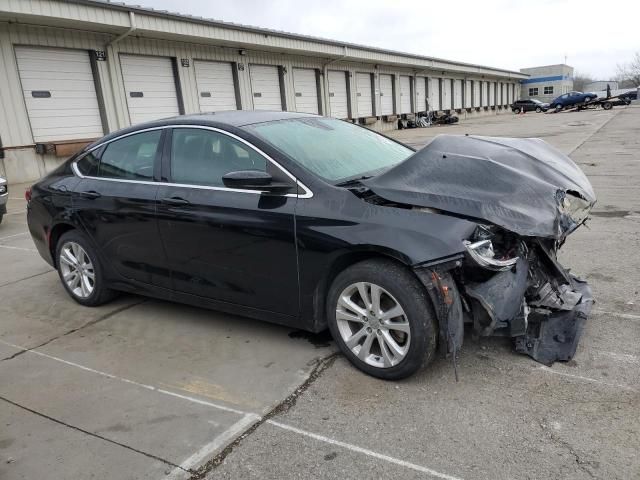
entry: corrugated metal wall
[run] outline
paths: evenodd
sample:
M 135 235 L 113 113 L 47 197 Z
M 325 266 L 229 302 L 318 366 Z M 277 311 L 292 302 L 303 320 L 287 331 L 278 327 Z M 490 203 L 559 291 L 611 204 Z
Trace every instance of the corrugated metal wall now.
M 194 61 L 207 60 L 231 62 L 234 66 L 241 109 L 251 109 L 253 105 L 249 65 L 271 65 L 280 67 L 284 100 L 289 111 L 295 109 L 295 91 L 293 81 L 293 68 L 317 69 L 320 73 L 319 93 L 322 110 L 327 113 L 328 99 L 325 58 L 254 51 L 241 55 L 239 49 L 193 44 L 175 41 L 129 37 L 106 49 L 107 61 L 97 61 L 95 65 L 98 90 L 108 131 L 112 131 L 128 126 L 130 121 L 120 59 L 121 54 L 169 57 L 175 62 L 179 97 L 186 114 L 200 112 L 200 106 Z M 5 146 L 25 146 L 27 148 L 7 151 L 6 159 L 0 162 L 1 172 L 13 182 L 35 180 L 63 161 L 50 155 L 36 155 L 32 147 L 34 140 L 24 101 L 15 55 L 15 47 L 20 45 L 45 46 L 84 50 L 103 51 L 113 36 L 109 35 L 63 29 L 0 23 L 0 124 L 0 135 Z M 382 117 L 379 74 L 391 74 L 395 80 L 394 103 L 397 113 L 400 107 L 399 77 L 404 74 L 414 78 L 417 70 L 381 64 L 339 61 L 331 64 L 328 69 L 347 72 L 352 120 L 357 121 L 357 101 L 356 72 L 373 74 L 373 115 L 378 117 L 372 128 L 383 131 L 397 128 L 397 122 L 385 122 Z M 429 104 L 431 109 L 450 109 L 452 100 L 451 78 L 465 78 L 453 74 L 442 81 L 446 83 L 445 104 L 439 105 L 438 77 L 422 72 L 427 77 Z M 104 20 L 112 23 L 120 20 L 119 12 L 110 12 L 114 17 Z M 421 110 L 414 100 L 413 109 Z M 479 81 L 471 75 L 467 79 Z

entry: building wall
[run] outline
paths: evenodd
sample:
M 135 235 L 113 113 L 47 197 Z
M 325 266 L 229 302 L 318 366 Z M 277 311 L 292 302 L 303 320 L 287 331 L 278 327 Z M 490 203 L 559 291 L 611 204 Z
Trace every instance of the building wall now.
M 557 65 L 553 65 L 520 69 L 523 72 L 531 76 L 521 82 L 521 96 L 523 99 L 534 98 L 544 102 L 550 102 L 558 96 L 573 90 L 573 67 L 566 65 L 561 64 Z
M 119 54 L 134 54 L 177 58 L 177 75 L 181 97 L 185 113 L 199 113 L 198 92 L 195 75 L 194 60 L 213 60 L 233 62 L 237 65 L 237 79 L 242 109 L 253 109 L 253 97 L 249 75 L 249 64 L 265 64 L 283 67 L 287 71 L 283 76 L 284 96 L 288 110 L 295 110 L 295 96 L 293 81 L 293 67 L 317 69 L 321 74 L 319 83 L 322 112 L 327 113 L 327 69 L 349 71 L 349 86 L 352 122 L 360 122 L 360 116 L 356 110 L 357 98 L 355 79 L 357 72 L 374 73 L 375 109 L 373 123 L 366 126 L 381 131 L 397 129 L 397 121 L 380 116 L 379 75 L 385 73 L 394 75 L 396 114 L 400 106 L 399 75 L 409 75 L 413 86 L 412 111 L 417 113 L 425 109 L 416 106 L 416 78 L 443 79 L 443 83 L 458 79 L 465 81 L 487 81 L 503 83 L 505 92 L 511 91 L 511 97 L 497 98 L 490 106 L 453 109 L 453 102 L 441 106 L 440 110 L 455 111 L 462 119 L 478 115 L 492 115 L 508 111 L 507 105 L 513 101 L 513 91 L 519 91 L 516 79 L 497 76 L 491 78 L 444 71 L 422 70 L 378 63 L 333 61 L 309 55 L 276 53 L 251 49 L 241 54 L 239 48 L 204 45 L 175 40 L 140 38 L 131 36 L 106 48 L 107 60 L 96 62 L 98 91 L 102 101 L 106 133 L 128 126 L 130 122 Z M 103 51 L 113 35 L 76 30 L 4 23 L 0 22 L 0 134 L 4 147 L 9 147 L 0 163 L 0 173 L 14 183 L 34 181 L 66 160 L 50 154 L 35 153 L 32 131 L 23 96 L 15 55 L 15 46 L 37 46 L 98 51 Z M 189 67 L 181 67 L 181 58 L 189 61 Z M 428 95 L 432 96 L 430 79 Z

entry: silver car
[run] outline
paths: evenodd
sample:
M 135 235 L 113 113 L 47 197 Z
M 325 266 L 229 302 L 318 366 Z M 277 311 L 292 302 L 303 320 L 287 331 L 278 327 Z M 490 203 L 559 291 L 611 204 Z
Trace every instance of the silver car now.
M 0 177 L 0 223 L 2 222 L 3 216 L 7 213 L 6 206 L 8 199 L 8 187 L 7 182 L 4 178 Z

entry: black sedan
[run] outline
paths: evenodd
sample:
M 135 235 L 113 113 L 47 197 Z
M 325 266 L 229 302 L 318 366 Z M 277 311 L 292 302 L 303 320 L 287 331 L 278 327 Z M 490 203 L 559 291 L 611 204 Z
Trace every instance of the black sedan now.
M 41 257 L 55 267 L 68 294 L 81 305 L 96 306 L 111 300 L 118 291 L 126 291 L 240 314 L 314 332 L 329 328 L 339 347 L 354 365 L 370 374 L 390 380 L 408 376 L 433 359 L 438 351 L 453 358 L 462 345 L 465 323 L 479 335 L 505 335 L 513 338 L 516 350 L 547 364 L 572 358 L 592 303 L 590 288 L 558 264 L 555 254 L 567 235 L 583 223 L 596 199 L 587 178 L 569 158 L 537 139 L 441 136 L 419 152 L 384 136 L 340 120 L 311 115 L 276 112 L 222 112 L 165 119 L 115 132 L 92 144 L 27 191 L 29 229 Z
M 520 100 L 516 100 L 511 106 L 512 111 L 517 114 L 523 112 L 534 111 L 537 113 L 546 112 L 550 107 L 549 103 L 544 103 L 536 99 L 522 99 Z

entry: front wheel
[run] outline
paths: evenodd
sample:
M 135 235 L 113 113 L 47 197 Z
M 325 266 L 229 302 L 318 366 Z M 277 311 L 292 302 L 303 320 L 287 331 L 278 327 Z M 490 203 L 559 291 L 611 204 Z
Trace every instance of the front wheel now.
M 562 111 L 563 107 L 562 105 L 556 105 L 555 107 L 555 111 L 558 112 Z
M 535 111 L 537 112 L 535 113 L 540 113 L 542 112 L 542 108 L 538 107 L 537 107 Z
M 514 108 L 513 111 L 515 114 L 519 114 L 521 110 L 519 109 L 521 108 Z
M 56 247 L 56 263 L 58 272 L 63 285 L 70 296 L 77 302 L 86 306 L 99 306 L 114 298 L 114 292 L 106 287 L 106 282 L 103 270 L 94 248 L 82 233 L 73 230 L 64 234 L 59 240 Z
M 328 324 L 333 337 L 341 350 L 351 363 L 364 372 L 376 377 L 389 380 L 397 380 L 410 376 L 433 359 L 437 346 L 437 324 L 426 289 L 405 267 L 390 260 L 380 259 L 360 262 L 348 268 L 338 275 L 330 288 L 327 300 Z
M 604 102 L 602 106 L 604 110 L 608 110 L 612 109 L 613 104 L 610 102 Z

